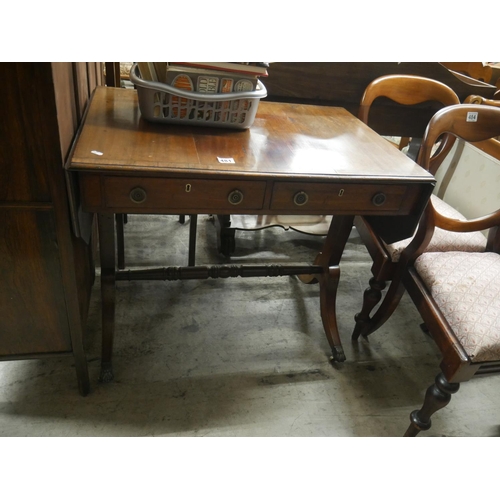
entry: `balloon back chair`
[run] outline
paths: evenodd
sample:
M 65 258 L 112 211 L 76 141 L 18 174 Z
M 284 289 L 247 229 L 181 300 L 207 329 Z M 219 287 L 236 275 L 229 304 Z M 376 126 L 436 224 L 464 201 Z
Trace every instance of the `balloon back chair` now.
M 440 207 L 433 198 L 427 205 L 414 238 L 401 254 L 397 272 L 424 321 L 442 357 L 440 367 L 441 371 L 427 390 L 422 408 L 411 413 L 410 425 L 404 436 L 414 436 L 431 427 L 431 415 L 448 404 L 452 394 L 457 392 L 460 384 L 476 375 L 500 371 L 500 208 L 488 215 L 470 220 L 440 211 Z M 489 140 L 500 135 L 500 109 L 488 106 L 472 105 L 454 105 L 438 111 L 428 125 L 419 154 L 418 163 L 433 173 L 431 156 L 432 148 L 443 133 L 451 134 L 470 143 Z M 487 243 L 483 252 L 470 252 L 461 250 L 437 251 L 430 249 L 434 233 L 440 230 L 459 235 L 470 234 L 487 230 Z
M 356 324 L 352 336 L 354 341 L 361 335 L 366 336 L 378 329 L 391 316 L 405 291 L 398 281 L 394 284 L 394 277 L 401 253 L 412 238 L 388 244 L 378 235 L 365 217 L 358 216 L 353 220 L 357 230 L 373 261 L 371 272 L 373 276 L 369 282 L 369 286 L 364 293 L 362 309 L 355 317 Z M 373 102 L 379 97 L 386 97 L 404 106 L 410 106 L 431 101 L 438 102 L 444 107 L 460 103 L 458 96 L 450 87 L 438 81 L 423 77 L 407 75 L 388 75 L 376 79 L 368 85 L 362 98 L 358 117 L 369 126 L 369 113 Z M 481 233 L 470 235 L 450 235 L 443 231 L 437 230 L 429 248 L 433 251 L 446 250 L 453 248 L 470 251 L 484 251 L 487 241 Z M 432 158 L 433 169 L 437 169 L 451 149 L 455 141 L 455 136 L 445 134 L 440 141 L 439 147 L 435 148 Z M 451 215 L 461 215 L 434 195 L 431 195 L 433 203 Z M 373 315 L 372 312 L 381 300 L 387 281 L 391 281 L 391 286 L 387 292 L 383 301 Z

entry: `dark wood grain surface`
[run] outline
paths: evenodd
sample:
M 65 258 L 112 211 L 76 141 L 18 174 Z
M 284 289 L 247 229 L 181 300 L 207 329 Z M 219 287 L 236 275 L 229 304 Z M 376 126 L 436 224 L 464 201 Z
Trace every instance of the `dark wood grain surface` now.
M 0 95 L 0 293 L 0 360 L 18 359 L 71 354 L 74 359 L 80 392 L 86 395 L 90 389 L 83 334 L 85 327 L 93 275 L 92 252 L 88 241 L 77 238 L 72 231 L 64 165 L 86 104 L 95 85 L 101 83 L 100 63 L 21 63 L 1 63 L 3 91 Z
M 258 176 L 318 178 L 349 177 L 395 179 L 407 178 L 408 182 L 429 181 L 429 175 L 367 126 L 342 108 L 261 102 L 253 126 L 247 130 L 231 130 L 179 125 L 153 124 L 142 119 L 137 104 L 137 94 L 134 90 L 99 87 L 96 91 L 86 121 L 71 162 L 71 169 L 123 173 L 130 171 L 141 173 L 189 172 L 191 176 L 208 174 L 216 175 Z M 235 164 L 220 164 L 217 157 L 234 158 Z
M 40 162 L 39 158 L 46 155 L 51 150 L 44 138 L 44 130 L 36 117 L 44 116 L 46 109 L 46 102 L 45 95 L 48 90 L 47 84 L 50 68 L 42 65 L 30 64 L 2 63 L 2 91 L 0 95 L 0 106 L 2 117 L 0 121 L 0 202 L 44 202 L 51 201 L 47 168 L 45 162 Z M 24 97 L 25 87 L 18 84 L 22 80 L 29 89 L 30 94 L 29 98 Z
M 53 210 L 11 209 L 0 211 L 0 274 L 2 285 L 0 289 L 0 355 L 25 354 L 72 351 L 62 283 L 61 266 L 57 250 L 55 222 Z

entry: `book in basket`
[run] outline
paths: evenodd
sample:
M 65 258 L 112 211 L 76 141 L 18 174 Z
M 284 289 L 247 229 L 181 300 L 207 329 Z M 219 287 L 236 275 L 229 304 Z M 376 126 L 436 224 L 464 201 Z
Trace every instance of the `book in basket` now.
M 243 74 L 255 77 L 262 77 L 269 76 L 265 65 L 268 63 L 250 63 L 218 62 L 173 62 L 168 64 L 208 70 L 212 70 Z
M 225 72 L 209 69 L 193 68 L 168 64 L 166 74 L 166 83 L 174 87 L 193 90 L 199 93 L 214 94 L 221 94 L 235 92 L 246 92 L 255 90 L 258 82 L 258 78 L 249 74 Z

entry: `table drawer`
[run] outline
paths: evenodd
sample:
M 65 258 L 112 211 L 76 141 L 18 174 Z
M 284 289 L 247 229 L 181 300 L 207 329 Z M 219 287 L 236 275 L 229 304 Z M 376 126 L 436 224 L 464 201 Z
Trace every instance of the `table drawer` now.
M 407 190 L 405 186 L 396 185 L 328 183 L 311 183 L 277 182 L 274 186 L 271 204 L 272 210 L 290 210 L 297 211 L 302 209 L 306 212 L 321 210 L 326 214 L 333 213 L 350 213 L 361 214 L 375 211 L 379 213 L 385 211 L 397 211 L 403 202 Z
M 190 209 L 200 209 L 200 214 L 205 210 L 210 212 L 234 207 L 235 211 L 253 209 L 261 209 L 263 205 L 266 185 L 265 181 L 247 181 L 188 179 L 176 179 L 129 177 L 104 177 L 104 186 L 106 206 L 110 208 Z

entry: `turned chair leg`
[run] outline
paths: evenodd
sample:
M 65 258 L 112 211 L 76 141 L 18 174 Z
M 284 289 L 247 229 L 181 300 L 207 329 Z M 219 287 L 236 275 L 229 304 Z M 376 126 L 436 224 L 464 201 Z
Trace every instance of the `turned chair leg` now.
M 459 391 L 460 383 L 449 383 L 442 372 L 436 376 L 435 381 L 426 391 L 424 402 L 421 409 L 413 411 L 410 416 L 410 425 L 404 435 L 406 437 L 412 437 L 417 436 L 419 432 L 428 430 L 431 426 L 431 417 L 434 413 L 443 408 L 451 401 L 451 395 Z
M 382 295 L 382 290 L 386 287 L 386 282 L 382 280 L 378 281 L 374 278 L 371 278 L 369 282 L 369 287 L 364 291 L 362 310 L 355 315 L 355 327 L 352 336 L 352 340 L 357 340 L 360 335 L 365 335 L 369 329 L 370 321 L 370 314 L 375 307 L 380 302 Z

